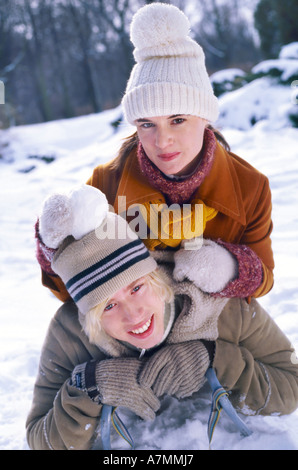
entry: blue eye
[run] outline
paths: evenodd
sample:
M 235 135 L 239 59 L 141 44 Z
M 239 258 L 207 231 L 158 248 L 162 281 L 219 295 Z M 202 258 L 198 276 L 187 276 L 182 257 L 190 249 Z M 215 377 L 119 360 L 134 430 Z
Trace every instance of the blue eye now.
M 112 309 L 116 304 L 112 303 L 110 304 L 109 304 L 103 309 L 106 311 L 108 311 Z
M 175 124 L 181 124 L 186 121 L 185 120 L 184 118 L 183 118 L 177 118 L 173 120 L 172 123 Z
M 139 291 L 143 285 L 142 283 L 141 285 L 139 285 L 135 286 L 132 290 L 133 293 Z
M 140 126 L 143 128 L 146 129 L 153 127 L 154 125 L 155 124 L 148 122 L 149 123 L 144 123 Z

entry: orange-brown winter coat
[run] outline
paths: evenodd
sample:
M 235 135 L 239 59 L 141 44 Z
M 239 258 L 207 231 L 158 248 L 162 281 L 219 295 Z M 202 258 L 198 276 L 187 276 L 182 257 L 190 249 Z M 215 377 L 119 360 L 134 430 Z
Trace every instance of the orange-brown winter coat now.
M 263 281 L 253 296 L 258 297 L 265 295 L 273 286 L 273 275 L 274 263 L 270 236 L 272 231 L 271 208 L 271 193 L 268 178 L 238 156 L 226 150 L 217 142 L 214 162 L 210 172 L 194 195 L 194 199 L 201 199 L 206 205 L 218 210 L 216 217 L 207 222 L 203 238 L 220 239 L 226 242 L 247 245 L 259 256 L 263 265 Z M 164 196 L 150 185 L 141 172 L 137 160 L 135 148 L 130 153 L 121 169 L 115 169 L 112 161 L 95 168 L 88 183 L 104 192 L 109 202 L 114 208 L 115 212 L 120 213 L 133 204 L 154 201 L 166 202 Z M 65 301 L 69 296 L 61 280 L 42 273 L 43 284 L 50 288 L 60 300 Z M 126 196 L 121 199 L 121 207 L 118 206 L 119 196 Z M 126 208 L 122 208 L 124 199 L 126 204 Z

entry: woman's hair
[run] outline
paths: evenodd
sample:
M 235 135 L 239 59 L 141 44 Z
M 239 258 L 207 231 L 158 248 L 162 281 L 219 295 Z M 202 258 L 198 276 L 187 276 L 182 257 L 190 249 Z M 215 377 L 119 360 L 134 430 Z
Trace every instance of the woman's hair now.
M 119 151 L 118 156 L 114 160 L 112 166 L 113 170 L 122 170 L 125 162 L 128 156 L 134 148 L 136 148 L 139 142 L 138 135 L 136 131 L 135 133 L 125 138 L 123 143 Z M 230 153 L 230 147 L 228 143 L 223 136 L 219 130 L 215 129 L 212 125 L 208 124 L 207 127 L 208 129 L 212 130 L 217 140 L 222 146 L 226 150 Z
M 79 313 L 79 320 L 88 338 L 91 343 L 96 343 L 96 338 L 98 334 L 102 329 L 101 324 L 101 317 L 104 310 L 109 301 L 109 298 L 96 306 L 90 310 L 85 314 Z M 165 303 L 169 303 L 173 299 L 174 295 L 172 289 L 165 278 L 158 269 L 151 273 L 146 276 L 146 279 L 148 279 L 148 283 L 151 285 L 155 292 Z

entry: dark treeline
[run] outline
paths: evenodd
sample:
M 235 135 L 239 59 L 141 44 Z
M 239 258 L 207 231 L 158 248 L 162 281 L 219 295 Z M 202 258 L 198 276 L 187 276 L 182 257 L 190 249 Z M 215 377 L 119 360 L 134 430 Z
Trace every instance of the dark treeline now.
M 132 0 L 0 0 L 0 78 L 5 84 L 5 106 L 0 105 L 0 127 L 48 121 L 101 111 L 119 105 L 133 63 L 132 46 L 129 37 L 129 24 L 134 13 L 142 6 L 152 1 Z M 207 67 L 210 73 L 222 68 L 235 67 L 247 69 L 260 58 L 260 48 L 256 43 L 256 35 L 242 11 L 244 0 L 228 0 L 224 3 L 218 0 L 179 0 L 166 2 L 177 6 L 186 12 L 191 22 L 193 35 L 205 50 Z M 280 16 L 275 7 L 276 15 L 270 16 L 275 25 L 273 46 L 269 49 L 270 37 L 262 34 L 260 44 L 264 55 L 274 55 L 284 40 L 281 33 Z M 259 16 L 256 25 L 261 32 L 265 27 L 272 31 L 272 26 L 264 12 L 268 11 L 268 4 L 277 4 L 279 9 L 289 1 L 261 0 L 258 5 Z M 276 27 L 280 33 L 276 34 Z

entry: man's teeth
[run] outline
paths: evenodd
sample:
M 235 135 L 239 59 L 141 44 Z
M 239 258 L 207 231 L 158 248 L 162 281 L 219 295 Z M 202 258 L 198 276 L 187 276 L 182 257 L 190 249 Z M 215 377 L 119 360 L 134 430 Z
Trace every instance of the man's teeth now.
M 152 318 L 150 318 L 144 326 L 140 328 L 135 330 L 131 330 L 132 332 L 132 333 L 136 334 L 140 334 L 145 332 L 146 331 L 147 331 L 150 326 Z

